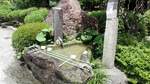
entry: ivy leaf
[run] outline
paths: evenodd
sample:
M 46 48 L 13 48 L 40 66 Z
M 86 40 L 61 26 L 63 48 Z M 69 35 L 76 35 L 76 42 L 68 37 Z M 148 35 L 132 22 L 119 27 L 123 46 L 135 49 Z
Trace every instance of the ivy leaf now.
M 45 35 L 46 36 L 43 32 L 41 32 L 37 34 L 36 39 L 37 41 L 42 42 L 46 41 Z

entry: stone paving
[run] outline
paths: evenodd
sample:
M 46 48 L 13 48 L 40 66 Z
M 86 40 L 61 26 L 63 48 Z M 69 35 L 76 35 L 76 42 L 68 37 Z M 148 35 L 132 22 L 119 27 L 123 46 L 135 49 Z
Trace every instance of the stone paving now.
M 0 84 L 40 84 L 32 75 L 32 73 L 25 67 L 27 66 L 21 66 L 19 61 L 15 59 L 15 52 L 12 47 L 11 42 L 11 37 L 14 30 L 13 30 L 9 28 L 5 28 L 5 29 L 0 27 Z

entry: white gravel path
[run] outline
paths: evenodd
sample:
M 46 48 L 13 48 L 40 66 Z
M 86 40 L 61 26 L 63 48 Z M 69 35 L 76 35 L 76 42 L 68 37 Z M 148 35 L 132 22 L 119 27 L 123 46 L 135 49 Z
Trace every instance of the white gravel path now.
M 20 66 L 19 60 L 18 62 L 15 58 L 15 53 L 11 45 L 11 38 L 13 31 L 13 30 L 8 28 L 4 29 L 0 27 L 0 84 L 41 84 L 36 80 L 35 80 L 30 71 L 24 66 Z

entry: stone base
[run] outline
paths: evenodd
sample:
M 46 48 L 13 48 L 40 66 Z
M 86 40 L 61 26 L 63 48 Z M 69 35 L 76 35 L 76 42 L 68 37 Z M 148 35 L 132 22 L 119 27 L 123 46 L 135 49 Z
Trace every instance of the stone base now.
M 125 74 L 118 69 L 116 68 L 112 68 L 114 69 L 105 69 L 106 73 L 106 76 L 109 78 L 106 80 L 106 84 L 127 84 L 127 78 Z

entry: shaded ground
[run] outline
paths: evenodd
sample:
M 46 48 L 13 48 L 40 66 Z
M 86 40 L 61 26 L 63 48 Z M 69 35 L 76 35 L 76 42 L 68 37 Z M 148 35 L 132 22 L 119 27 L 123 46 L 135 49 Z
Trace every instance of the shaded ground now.
M 2 29 L 0 26 L 0 84 L 41 84 L 36 80 L 35 80 L 30 71 L 24 66 L 20 66 L 19 60 L 18 62 L 15 58 L 15 52 L 14 52 L 12 47 L 11 44 L 11 36 L 13 32 L 14 31 L 8 28 L 6 29 Z

